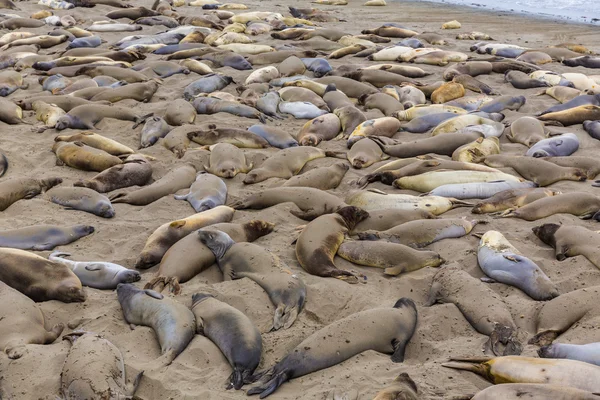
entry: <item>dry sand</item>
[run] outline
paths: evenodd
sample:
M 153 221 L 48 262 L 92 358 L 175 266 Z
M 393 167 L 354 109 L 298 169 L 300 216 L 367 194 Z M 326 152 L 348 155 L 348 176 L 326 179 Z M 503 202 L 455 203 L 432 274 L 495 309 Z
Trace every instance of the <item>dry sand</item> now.
M 435 269 L 427 268 L 398 277 L 384 277 L 381 270 L 354 266 L 341 259 L 335 259 L 340 267 L 356 270 L 369 276 L 367 285 L 350 285 L 338 280 L 306 275 L 296 260 L 292 244 L 295 228 L 306 222 L 291 216 L 289 204 L 260 211 L 237 211 L 233 221 L 263 219 L 277 224 L 275 231 L 255 242 L 279 255 L 308 285 L 307 305 L 291 329 L 268 333 L 274 309 L 264 291 L 247 279 L 225 283 L 216 264 L 184 285 L 178 300 L 190 305 L 192 294 L 202 289 L 218 294 L 248 315 L 263 332 L 264 352 L 259 369 L 270 367 L 307 336 L 336 320 L 365 309 L 392 305 L 399 297 L 410 297 L 418 304 L 419 320 L 416 333 L 408 345 L 404 364 L 393 364 L 388 356 L 370 350 L 335 366 L 286 383 L 270 398 L 277 399 L 325 399 L 332 390 L 358 390 L 361 399 L 369 399 L 402 372 L 407 372 L 415 380 L 423 399 L 437 399 L 474 393 L 490 384 L 473 374 L 443 368 L 439 365 L 452 356 L 481 356 L 487 337 L 477 333 L 452 303 L 423 308 Z M 197 335 L 185 351 L 168 367 L 151 371 L 151 362 L 161 354 L 152 329 L 141 326 L 132 331 L 124 320 L 115 292 L 86 289 L 88 300 L 81 304 L 51 301 L 40 304 L 49 324 L 82 321 L 78 328 L 102 334 L 122 350 L 129 376 L 147 370 L 136 395 L 143 399 L 246 399 L 244 391 L 224 391 L 224 384 L 231 371 L 227 361 L 207 338 Z M 504 42 L 537 48 L 568 41 L 580 43 L 600 52 L 600 35 L 596 27 L 532 19 L 498 12 L 477 12 L 471 9 L 426 3 L 389 2 L 387 7 L 361 7 L 362 1 L 351 0 L 347 7 L 317 6 L 346 21 L 324 25 L 355 34 L 386 22 L 398 22 L 418 31 L 437 31 L 451 40 L 448 49 L 467 51 L 472 42 L 453 40 L 457 32 L 483 31 Z M 105 219 L 83 212 L 66 210 L 39 197 L 18 202 L 0 214 L 0 230 L 39 224 L 91 224 L 97 232 L 59 250 L 70 252 L 76 260 L 104 260 L 132 267 L 148 236 L 161 224 L 194 214 L 189 204 L 167 196 L 145 207 L 117 204 L 115 218 Z M 561 262 L 554 260 L 554 250 L 540 242 L 530 230 L 541 222 L 571 223 L 598 230 L 598 223 L 558 214 L 536 223 L 513 219 L 488 219 L 490 225 L 477 227 L 474 231 L 499 230 L 524 254 L 534 260 L 558 286 L 561 293 L 600 284 L 600 275 L 595 267 L 581 256 Z M 29 345 L 25 356 L 14 361 L 0 356 L 0 382 L 8 399 L 54 399 L 59 395 L 60 372 L 70 345 L 59 340 L 51 345 Z M 34 133 L 30 125 L 1 125 L 0 147 L 10 160 L 10 169 L 4 178 L 62 176 L 65 186 L 94 174 L 56 165 L 51 148 L 56 132 Z M 460 239 L 444 240 L 427 247 L 475 276 L 482 277 L 476 258 L 477 238 L 469 236 Z M 491 287 L 502 295 L 526 338 L 533 334 L 533 316 L 539 304 L 514 287 L 493 283 Z M 183 88 L 198 77 L 194 75 L 167 77 L 150 103 L 141 105 L 129 99 L 118 103 L 144 114 L 152 111 L 160 115 L 168 102 L 181 97 Z M 507 111 L 506 121 L 542 110 L 557 103 L 548 96 L 535 96 L 541 89 L 517 90 L 503 81 L 502 74 L 478 77 L 503 94 L 526 95 L 529 101 L 519 112 Z M 180 160 L 159 143 L 140 152 L 152 155 L 155 180 L 183 162 L 192 162 L 199 170 L 208 159 L 208 150 L 192 149 Z M 130 122 L 106 120 L 97 125 L 100 133 L 137 149 L 141 127 L 132 131 Z M 245 187 L 242 174 L 227 182 L 230 201 L 274 185 L 269 181 Z M 576 132 L 582 144 L 576 155 L 597 156 L 600 145 L 578 126 L 550 129 L 556 132 Z M 286 13 L 288 6 L 309 7 L 308 1 L 245 1 L 251 11 L 259 10 Z M 580 344 L 600 340 L 600 331 L 576 325 L 561 340 Z M 98 6 L 94 8 L 57 11 L 57 15 L 71 14 L 85 20 L 84 28 L 93 20 L 101 20 L 112 7 Z M 224 114 L 199 116 L 195 124 L 210 122 L 248 127 L 257 121 Z M 334 194 L 344 197 L 357 188 L 351 183 L 382 163 L 363 170 L 350 170 Z M 599 192 L 588 183 L 562 182 L 550 186 L 557 190 Z M 32 73 L 26 77 L 30 89 L 17 91 L 8 99 L 22 99 L 42 90 Z M 243 150 L 256 166 L 278 149 Z M 290 119 L 270 123 L 295 134 L 306 121 Z M 25 16 L 45 8 L 32 1 L 18 3 L 22 11 L 3 10 Z M 502 152 L 521 155 L 526 149 L 501 137 Z M 594 71 L 551 63 L 547 68 L 557 72 L 582 72 L 592 75 Z M 242 83 L 251 71 L 238 71 L 226 67 L 218 70 Z M 436 74 L 420 80 L 428 83 L 440 80 L 444 67 L 422 66 Z M 455 19 L 463 23 L 461 30 L 441 31 L 441 23 Z M 369 64 L 367 60 L 348 57 L 331 62 L 335 67 L 349 63 Z M 328 150 L 345 150 L 345 141 L 332 141 L 319 146 Z M 129 33 L 103 33 L 104 47 Z M 329 158 L 311 161 L 304 170 L 339 162 Z M 470 217 L 469 208 L 449 211 L 444 217 Z M 182 15 L 202 14 L 200 7 L 183 7 L 176 9 Z M 156 268 L 144 271 L 140 287 L 154 276 Z M 394 193 L 403 192 L 378 183 L 370 186 Z M 163 27 L 144 27 L 142 34 L 161 32 Z M 36 123 L 34 113 L 26 112 L 25 121 Z M 536 349 L 527 345 L 523 355 L 533 355 Z M 47 53 L 64 49 L 64 44 L 39 53 Z M 135 0 L 130 3 L 149 7 L 152 3 Z M 418 135 L 398 134 L 403 139 L 424 137 Z M 274 43 L 267 34 L 256 40 Z M 370 111 L 368 117 L 381 117 L 379 111 Z M 41 33 L 49 31 L 48 26 L 34 30 Z M 235 84 L 224 90 L 235 94 Z M 60 134 L 73 134 L 77 131 L 68 130 Z

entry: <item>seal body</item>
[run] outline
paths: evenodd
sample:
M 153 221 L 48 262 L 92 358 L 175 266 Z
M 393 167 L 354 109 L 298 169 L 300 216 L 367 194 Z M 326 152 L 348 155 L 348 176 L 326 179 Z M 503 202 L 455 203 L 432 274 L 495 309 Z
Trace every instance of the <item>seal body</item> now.
M 300 175 L 293 176 L 282 185 L 284 187 L 310 187 L 322 190 L 328 190 L 337 188 L 340 184 L 347 171 L 349 170 L 349 166 L 345 163 L 340 162 L 332 165 L 329 167 L 322 167 L 307 171 Z
M 541 198 L 518 209 L 511 211 L 504 215 L 506 217 L 514 217 L 523 219 L 529 221 L 534 221 L 540 219 L 559 213 L 565 213 L 575 215 L 583 219 L 587 219 L 591 218 L 598 220 L 600 216 L 598 212 L 600 209 L 600 198 L 585 192 L 571 192 L 556 196 Z
M 486 275 L 499 282 L 519 288 L 535 300 L 541 301 L 545 300 L 549 300 L 560 295 L 556 287 L 541 269 L 532 261 L 521 254 L 499 231 L 488 231 L 481 238 L 478 250 L 478 259 L 479 265 Z
M 94 171 L 101 172 L 109 168 L 122 163 L 122 160 L 102 150 L 96 149 L 78 142 L 72 143 L 59 141 L 54 143 L 52 150 L 56 155 L 58 165 L 67 165 L 73 168 L 89 171 Z
M 17 201 L 23 199 L 30 199 L 45 191 L 63 182 L 61 178 L 44 178 L 40 179 L 20 178 L 11 178 L 0 181 L 0 211 L 4 211 L 11 205 Z
M 212 340 L 225 356 L 233 369 L 232 373 L 228 380 L 228 388 L 232 387 L 239 391 L 244 383 L 250 383 L 250 378 L 260 361 L 262 350 L 262 339 L 259 331 L 249 318 L 239 310 L 209 295 L 198 293 L 192 296 L 193 302 L 191 309 L 196 318 L 197 331 Z
M 185 349 L 193 338 L 196 330 L 196 323 L 194 315 L 187 307 L 161 294 L 148 289 L 144 290 L 137 288 L 131 284 L 118 284 L 117 289 L 117 295 L 126 322 L 130 324 L 148 326 L 154 330 L 161 348 L 162 356 L 158 359 L 162 365 L 170 365 L 175 358 Z
M 224 204 L 227 196 L 227 187 L 223 181 L 217 176 L 210 174 L 199 174 L 194 182 L 191 186 L 188 193 L 184 195 L 175 195 L 175 198 L 179 200 L 187 200 L 196 212 L 202 212 Z
M 108 262 L 100 261 L 92 261 L 82 262 L 74 261 L 63 258 L 65 256 L 70 256 L 70 254 L 64 252 L 56 251 L 49 256 L 49 260 L 63 264 L 70 268 L 80 280 L 83 285 L 99 289 L 115 289 L 119 283 L 131 283 L 139 281 L 141 277 L 138 271 L 130 270 L 120 265 Z
M 242 150 L 235 146 L 229 143 L 218 143 L 210 147 L 210 166 L 204 165 L 204 169 L 208 172 L 222 178 L 234 178 L 239 172 L 246 173 L 252 169 L 254 163 L 248 163 Z
M 471 400 L 494 400 L 498 399 L 509 400 L 517 400 L 522 399 L 525 394 L 529 400 L 544 400 L 548 399 L 559 400 L 593 400 L 596 395 L 586 391 L 573 388 L 556 385 L 531 383 L 506 384 L 491 386 L 477 393 Z
M 539 157 L 569 156 L 579 149 L 579 141 L 576 135 L 572 133 L 566 133 L 561 135 L 541 140 L 534 144 L 526 153 L 526 156 Z
M 291 379 L 303 376 L 316 371 L 333 366 L 367 350 L 373 350 L 387 354 L 392 354 L 392 362 L 403 362 L 406 345 L 412 337 L 416 327 L 417 317 L 416 307 L 413 301 L 407 298 L 400 298 L 392 308 L 382 308 L 368 310 L 356 313 L 335 322 L 314 333 L 303 341 L 276 365 L 264 372 L 260 382 L 249 390 L 247 394 L 260 394 L 261 398 L 269 396 L 282 384 Z
M 46 192 L 46 197 L 52 202 L 66 207 L 91 213 L 98 216 L 106 218 L 112 218 L 115 214 L 115 210 L 107 197 L 89 188 L 77 187 L 55 187 Z
M 94 227 L 86 225 L 77 225 L 66 227 L 51 225 L 35 225 L 29 227 L 0 231 L 0 247 L 7 247 L 25 250 L 30 250 L 39 251 L 50 250 L 57 246 L 71 243 L 94 232 Z
M 538 351 L 538 355 L 542 358 L 563 359 L 577 360 L 600 366 L 600 343 L 592 343 L 580 345 L 572 344 L 555 343 L 550 345 L 541 347 Z
M 86 180 L 81 180 L 74 183 L 75 187 L 84 187 L 92 189 L 100 193 L 104 193 L 123 188 L 133 186 L 143 186 L 147 184 L 152 177 L 152 165 L 144 159 L 133 159 L 129 161 L 127 159 L 125 163 L 117 165 L 107 169 L 90 179 Z
M 574 257 L 578 255 L 582 255 L 598 268 L 600 268 L 600 251 L 597 245 L 600 239 L 600 233 L 592 231 L 582 226 L 570 225 L 560 225 L 549 223 L 532 228 L 533 232 L 545 243 L 551 246 L 555 249 L 555 256 L 557 260 L 562 261 L 569 257 Z
M 542 198 L 553 196 L 560 193 L 553 190 L 540 188 L 528 188 L 524 189 L 511 189 L 502 191 L 475 205 L 472 210 L 472 213 L 477 214 L 500 212 L 507 210 L 511 210 L 525 205 Z
M 247 130 L 261 137 L 267 141 L 270 145 L 278 148 L 283 149 L 290 147 L 295 147 L 299 145 L 296 139 L 288 133 L 282 130 L 272 126 L 262 125 L 254 125 L 250 127 Z
M 268 159 L 261 165 L 248 173 L 243 182 L 249 184 L 261 182 L 272 177 L 276 177 L 286 179 L 290 178 L 298 173 L 304 166 L 307 162 L 316 159 L 326 157 L 328 153 L 318 148 L 303 146 L 289 148 L 278 152 Z

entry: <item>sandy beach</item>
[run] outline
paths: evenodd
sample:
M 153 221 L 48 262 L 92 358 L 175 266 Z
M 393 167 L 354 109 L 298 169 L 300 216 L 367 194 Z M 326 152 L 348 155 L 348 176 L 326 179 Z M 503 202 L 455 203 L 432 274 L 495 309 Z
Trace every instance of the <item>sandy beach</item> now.
M 445 399 L 474 394 L 491 384 L 475 374 L 444 368 L 440 365 L 451 357 L 480 357 L 487 337 L 476 332 L 453 303 L 424 307 L 436 269 L 430 267 L 395 277 L 385 277 L 380 269 L 357 266 L 337 257 L 338 267 L 366 274 L 368 283 L 352 285 L 336 279 L 322 278 L 305 273 L 297 261 L 292 242 L 297 236 L 296 228 L 307 223 L 290 214 L 291 204 L 282 204 L 262 210 L 236 210 L 232 223 L 260 219 L 276 224 L 274 232 L 255 241 L 280 257 L 307 285 L 307 305 L 291 328 L 270 332 L 274 309 L 265 292 L 254 282 L 247 279 L 225 282 L 216 264 L 184 284 L 176 300 L 190 306 L 193 293 L 206 290 L 244 312 L 262 332 L 263 354 L 258 370 L 270 367 L 311 334 L 334 321 L 363 310 L 392 306 L 401 296 L 413 299 L 418 307 L 418 327 L 407 347 L 404 363 L 392 363 L 389 356 L 370 350 L 335 366 L 290 381 L 279 388 L 271 399 L 327 399 L 335 393 L 358 393 L 358 399 L 370 399 L 404 371 L 417 383 L 421 399 Z M 88 297 L 85 303 L 39 302 L 49 326 L 61 322 L 69 325 L 64 334 L 78 328 L 103 335 L 122 351 L 128 377 L 146 371 L 135 396 L 141 399 L 246 399 L 246 392 L 223 389 L 231 370 L 226 359 L 209 339 L 197 334 L 184 352 L 168 367 L 152 368 L 153 361 L 160 356 L 160 348 L 151 328 L 139 326 L 132 330 L 125 321 L 115 291 L 85 288 Z M 450 42 L 445 48 L 484 58 L 468 51 L 474 41 L 455 41 L 455 34 L 481 30 L 498 41 L 538 49 L 565 42 L 581 43 L 596 53 L 600 53 L 600 35 L 597 27 L 536 19 L 495 11 L 491 12 L 432 3 L 389 1 L 386 7 L 363 7 L 363 1 L 350 0 L 348 6 L 312 6 L 327 11 L 342 21 L 319 24 L 353 34 L 378 27 L 385 22 L 396 22 L 419 32 L 438 32 Z M 19 201 L 0 213 L 0 230 L 43 224 L 71 225 L 84 224 L 95 226 L 95 233 L 58 249 L 72 254 L 72 260 L 106 260 L 132 268 L 149 235 L 160 225 L 195 213 L 188 203 L 166 196 L 144 207 L 115 203 L 116 217 L 107 220 L 88 213 L 66 209 L 41 197 Z M 458 208 L 443 214 L 442 218 L 484 219 L 488 224 L 475 226 L 474 233 L 498 229 L 517 249 L 539 265 L 562 293 L 600 284 L 597 268 L 582 256 L 556 261 L 553 249 L 540 241 L 530 229 L 545 222 L 579 225 L 598 231 L 598 222 L 561 213 L 535 222 L 470 214 L 470 208 Z M 60 394 L 61 372 L 70 344 L 59 339 L 51 345 L 28 345 L 25 356 L 15 360 L 0 355 L 0 397 L 13 400 L 56 399 Z M 96 174 L 58 165 L 51 149 L 58 131 L 36 132 L 33 125 L 40 125 L 32 111 L 24 111 L 24 120 L 32 125 L 0 125 L 0 149 L 9 160 L 9 170 L 0 180 L 16 177 L 62 177 L 66 186 Z M 489 286 L 501 296 L 509 308 L 524 344 L 535 334 L 535 315 L 541 305 L 514 287 L 494 282 Z M 477 262 L 478 238 L 468 235 L 459 239 L 446 239 L 426 247 L 446 259 L 444 266 L 455 265 L 477 278 L 484 276 Z M 558 102 L 549 96 L 539 96 L 540 88 L 520 90 L 503 81 L 503 75 L 494 73 L 477 77 L 503 95 L 525 95 L 528 102 L 518 111 L 504 110 L 506 123 L 542 111 Z M 165 78 L 149 104 L 127 99 L 115 104 L 140 113 L 162 115 L 168 103 L 182 97 L 183 88 L 200 77 L 192 73 Z M 211 154 L 194 143 L 180 160 L 160 142 L 138 152 L 151 156 L 155 181 L 182 163 L 192 163 L 200 172 Z M 138 150 L 141 126 L 132 130 L 132 122 L 106 119 L 96 125 L 98 133 Z M 596 320 L 589 318 L 577 323 L 557 341 L 565 343 L 587 343 L 600 341 Z M 277 178 L 251 185 L 242 184 L 245 174 L 226 180 L 229 203 L 283 182 Z M 597 157 L 600 143 L 588 135 L 580 124 L 569 127 L 547 127 L 553 133 L 575 132 L 581 143 L 576 155 Z M 310 3 L 287 0 L 244 1 L 250 11 L 271 11 L 289 15 L 288 7 L 310 7 Z M 54 11 L 55 15 L 73 15 L 85 28 L 93 21 L 106 19 L 105 14 L 115 8 L 100 5 L 90 8 Z M 355 181 L 384 164 L 386 160 L 361 170 L 350 169 L 337 189 L 329 191 L 343 199 L 358 189 Z M 208 123 L 247 128 L 258 121 L 221 113 L 213 115 L 197 115 L 195 125 Z M 29 87 L 7 96 L 9 100 L 24 99 L 43 91 L 33 68 L 23 71 Z M 600 191 L 588 182 L 559 181 L 549 187 L 563 192 L 582 191 L 596 194 Z M 280 149 L 242 149 L 255 168 Z M 295 135 L 307 121 L 290 117 L 268 123 Z M 571 68 L 555 62 L 542 67 L 558 73 L 577 72 L 593 76 L 597 72 L 581 67 Z M 508 141 L 504 134 L 500 139 L 502 154 L 523 155 L 527 147 Z M 33 1 L 17 2 L 21 10 L 1 10 L 24 16 L 46 8 Z M 445 67 L 418 65 L 432 75 L 417 80 L 425 84 L 440 81 Z M 350 64 L 368 66 L 376 62 L 349 56 L 329 62 L 334 68 Z M 224 67 L 216 70 L 242 84 L 250 72 Z M 331 151 L 347 151 L 344 139 L 322 142 L 318 147 Z M 309 161 L 302 172 L 340 162 L 332 157 Z M 100 33 L 105 49 L 129 32 Z M 368 186 L 389 193 L 418 194 L 376 182 Z M 182 16 L 202 15 L 201 7 L 182 6 L 174 9 Z M 284 43 L 265 34 L 251 38 L 258 42 L 271 45 Z M 156 274 L 158 266 L 142 271 L 141 288 Z M 442 23 L 452 20 L 461 21 L 461 30 L 441 30 Z M 394 138 L 413 141 L 427 136 L 400 132 Z M 142 35 L 166 31 L 162 26 L 143 26 Z M 522 355 L 535 356 L 537 347 L 525 344 Z M 39 52 L 45 54 L 65 50 L 65 43 Z M 379 110 L 364 111 L 368 119 L 384 116 Z M 53 28 L 46 26 L 27 30 L 42 34 Z M 152 3 L 134 0 L 129 4 L 150 7 Z M 223 91 L 234 94 L 237 85 L 228 85 Z M 148 52 L 146 62 L 162 58 Z M 79 131 L 68 129 L 59 134 L 74 134 Z M 47 258 L 50 252 L 36 252 Z

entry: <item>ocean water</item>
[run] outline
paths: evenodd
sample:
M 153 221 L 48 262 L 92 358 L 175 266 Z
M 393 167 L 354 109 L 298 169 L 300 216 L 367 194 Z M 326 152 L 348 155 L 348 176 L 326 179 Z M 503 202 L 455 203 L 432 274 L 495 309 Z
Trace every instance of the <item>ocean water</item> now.
M 426 0 L 440 3 L 455 4 L 495 10 L 500 10 L 518 13 L 531 14 L 542 17 L 569 20 L 575 22 L 579 22 L 595 24 L 600 24 L 600 0 Z

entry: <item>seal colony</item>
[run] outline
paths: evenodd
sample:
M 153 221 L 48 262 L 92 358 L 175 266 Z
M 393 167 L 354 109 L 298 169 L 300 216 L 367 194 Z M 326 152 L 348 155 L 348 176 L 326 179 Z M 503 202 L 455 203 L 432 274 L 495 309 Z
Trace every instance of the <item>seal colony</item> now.
M 600 160 L 600 42 L 594 29 L 419 3 L 333 0 L 223 3 L 213 0 L 96 0 L 38 1 L 0 2 L 0 299 L 0 397 L 10 399 L 190 398 L 363 399 L 401 397 L 409 399 L 520 399 L 588 399 L 598 392 L 600 333 L 596 306 L 600 298 Z

